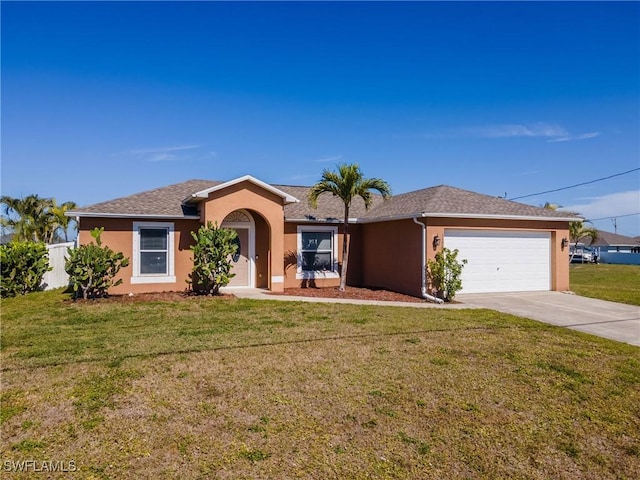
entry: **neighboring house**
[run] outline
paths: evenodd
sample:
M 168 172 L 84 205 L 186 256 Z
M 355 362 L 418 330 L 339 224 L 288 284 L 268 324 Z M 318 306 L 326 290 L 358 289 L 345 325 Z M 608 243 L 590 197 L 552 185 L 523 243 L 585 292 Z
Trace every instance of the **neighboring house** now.
M 623 264 L 640 264 L 640 239 L 629 237 L 606 231 L 598 230 L 598 237 L 596 241 L 592 243 L 588 241 L 584 243 L 598 251 L 598 259 L 600 263 Z
M 247 175 L 227 182 L 193 180 L 81 208 L 67 215 L 78 218 L 79 244 L 91 243 L 90 229 L 104 227 L 102 242 L 130 257 L 130 265 L 121 271 L 122 284 L 111 291 L 117 293 L 184 290 L 192 268 L 191 233 L 210 220 L 238 231 L 241 254 L 236 259 L 231 286 L 264 288 L 277 292 L 286 288 L 304 286 L 338 286 L 341 260 L 343 205 L 339 199 L 328 194 L 320 196 L 317 210 L 308 206 L 307 195 L 311 187 L 270 185 Z M 488 292 L 569 289 L 568 222 L 576 218 L 565 213 L 535 207 L 447 186 L 437 186 L 394 196 L 386 203 L 377 195 L 368 212 L 359 198 L 350 209 L 351 232 L 348 285 L 378 287 L 417 296 L 423 292 L 424 266 L 443 247 L 460 250 L 459 259 L 468 259 L 462 278 L 464 292 Z
M 640 239 L 629 237 L 606 231 L 598 230 L 598 236 L 595 242 L 586 241 L 585 244 L 592 247 L 600 247 L 602 251 L 635 253 L 640 253 Z

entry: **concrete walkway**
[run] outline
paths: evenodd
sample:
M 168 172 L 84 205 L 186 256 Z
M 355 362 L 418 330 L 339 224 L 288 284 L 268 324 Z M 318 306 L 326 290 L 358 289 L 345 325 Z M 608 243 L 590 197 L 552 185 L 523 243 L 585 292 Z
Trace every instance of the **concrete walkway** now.
M 220 292 L 233 294 L 239 298 L 246 298 L 264 300 L 310 302 L 407 307 L 413 308 L 460 309 L 473 309 L 486 308 L 584 332 L 633 345 L 640 346 L 640 307 L 588 298 L 560 292 L 528 292 L 481 294 L 459 294 L 456 298 L 457 304 L 436 304 L 428 302 L 420 303 L 308 297 L 270 294 L 267 290 L 225 287 Z

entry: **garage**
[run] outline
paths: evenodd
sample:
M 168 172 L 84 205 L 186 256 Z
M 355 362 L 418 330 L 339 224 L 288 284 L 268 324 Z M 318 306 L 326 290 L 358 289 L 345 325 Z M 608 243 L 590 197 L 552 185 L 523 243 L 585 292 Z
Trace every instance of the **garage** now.
M 459 249 L 458 260 L 468 260 L 462 271 L 462 293 L 510 292 L 519 291 L 543 291 L 551 289 L 551 234 L 547 232 L 533 232 L 494 230 L 469 230 L 447 229 L 445 233 L 444 246 L 450 250 Z

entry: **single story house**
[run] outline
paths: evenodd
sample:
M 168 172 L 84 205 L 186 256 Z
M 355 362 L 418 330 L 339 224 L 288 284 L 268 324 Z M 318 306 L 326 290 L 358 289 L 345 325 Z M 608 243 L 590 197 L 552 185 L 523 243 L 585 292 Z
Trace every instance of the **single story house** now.
M 600 264 L 602 263 L 640 265 L 640 240 L 615 233 L 606 231 L 598 230 L 598 236 L 595 242 L 591 242 L 588 238 L 585 242 L 586 245 L 597 251 Z
M 630 253 L 640 253 L 640 240 L 615 233 L 601 230 L 597 230 L 598 235 L 596 241 L 592 242 L 588 238 L 584 242 L 586 246 L 594 247 L 598 247 L 602 250 L 600 251 Z
M 301 186 L 271 185 L 247 175 L 228 181 L 192 180 L 77 209 L 69 214 L 78 220 L 79 244 L 91 243 L 90 231 L 95 227 L 104 227 L 102 242 L 130 258 L 130 265 L 120 271 L 123 284 L 112 289 L 112 293 L 132 293 L 162 291 L 182 291 L 192 270 L 191 233 L 209 221 L 238 230 L 240 254 L 235 257 L 231 286 L 263 288 L 278 292 L 292 286 L 338 286 L 341 260 L 343 203 L 329 194 L 320 195 L 317 210 L 308 206 L 307 195 L 311 187 Z M 443 247 L 460 250 L 459 259 L 467 259 L 462 276 L 464 293 L 549 290 L 569 290 L 569 222 L 576 219 L 565 214 L 443 185 L 397 195 L 385 202 L 377 195 L 370 209 L 358 198 L 350 208 L 350 248 L 348 285 L 376 287 L 417 296 L 425 292 L 425 264 Z

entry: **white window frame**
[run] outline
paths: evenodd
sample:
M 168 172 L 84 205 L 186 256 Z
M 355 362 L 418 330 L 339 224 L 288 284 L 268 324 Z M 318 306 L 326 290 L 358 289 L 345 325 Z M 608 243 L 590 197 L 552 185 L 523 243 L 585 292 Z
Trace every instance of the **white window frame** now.
M 173 222 L 133 222 L 133 273 L 131 279 L 131 284 L 168 283 L 176 283 L 174 259 L 175 244 L 174 239 L 175 234 Z M 168 272 L 165 274 L 140 274 L 141 259 L 140 250 L 140 229 L 166 229 L 168 233 L 167 246 L 167 268 Z
M 297 228 L 297 266 L 296 279 L 309 279 L 332 278 L 339 278 L 340 276 L 338 269 L 338 226 L 299 225 Z M 332 232 L 332 271 L 307 271 L 303 270 L 302 259 L 302 234 L 306 232 Z

